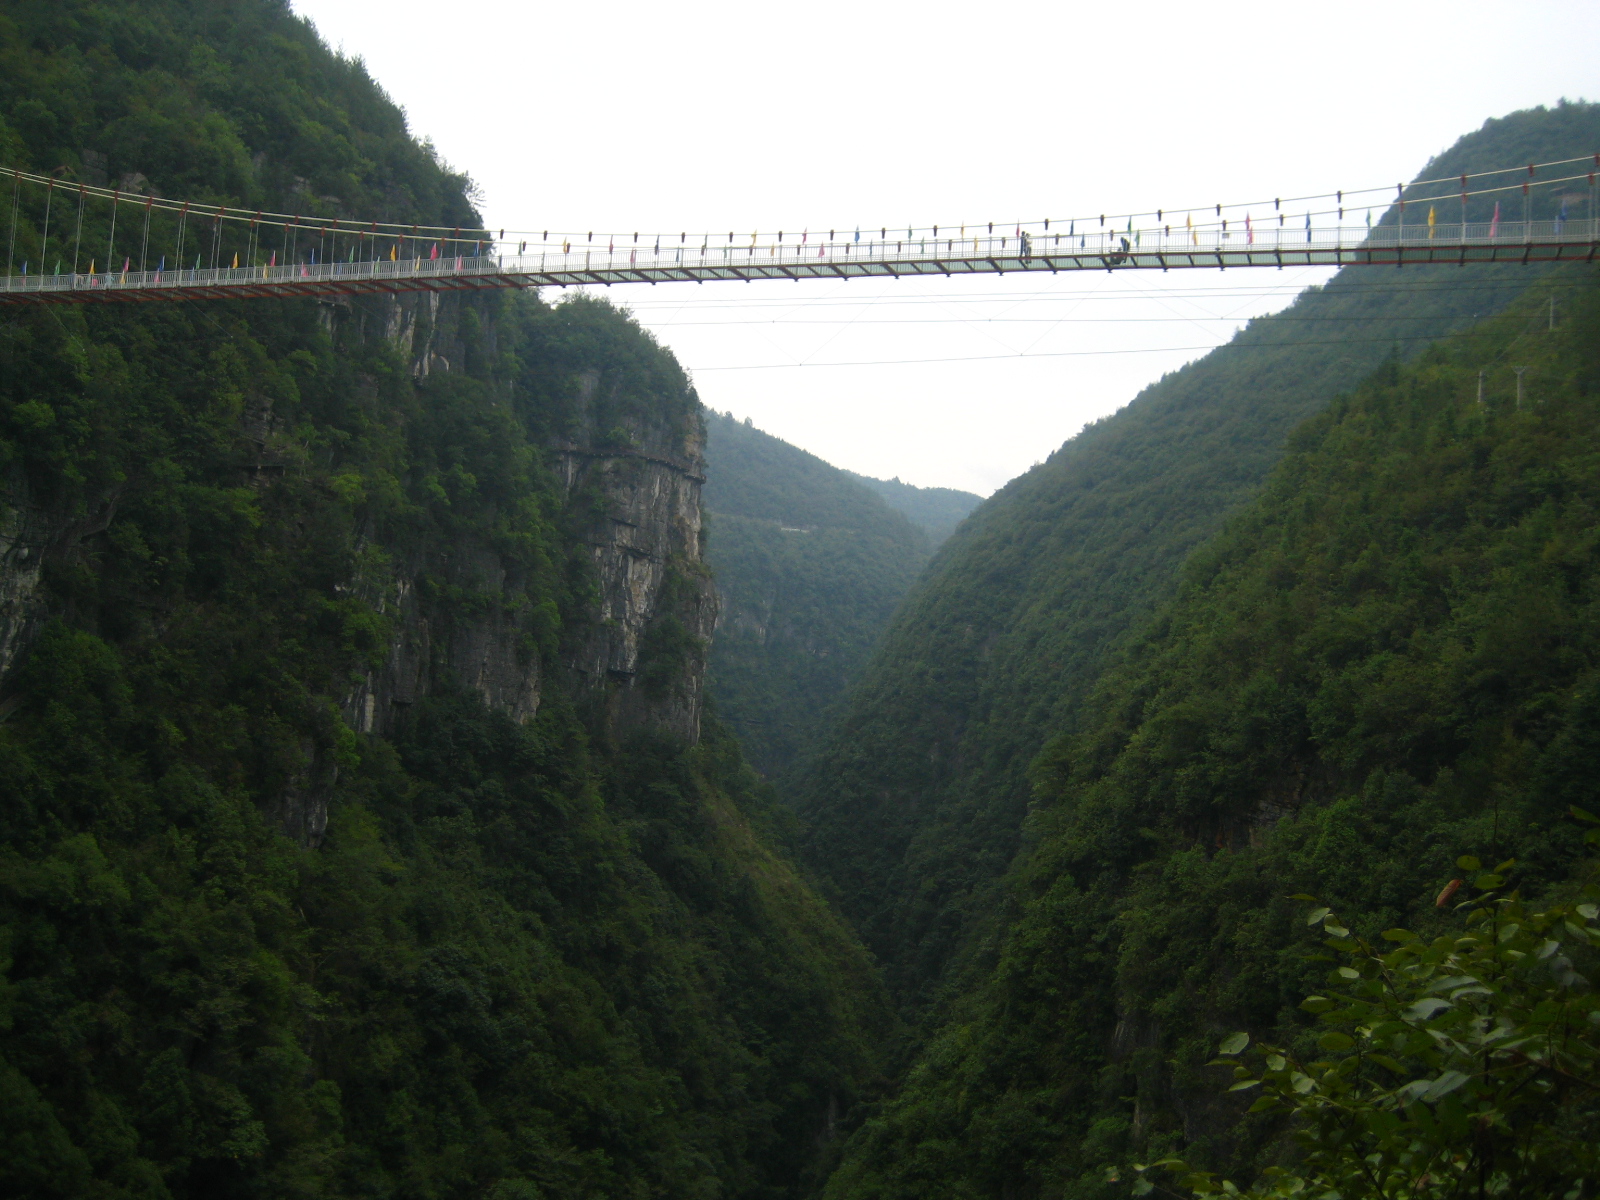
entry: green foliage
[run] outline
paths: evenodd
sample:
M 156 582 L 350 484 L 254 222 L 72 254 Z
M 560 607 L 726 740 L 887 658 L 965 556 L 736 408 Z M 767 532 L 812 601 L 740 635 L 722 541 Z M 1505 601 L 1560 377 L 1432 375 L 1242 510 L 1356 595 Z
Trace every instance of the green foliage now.
M 780 853 L 786 818 L 712 717 L 697 748 L 613 736 L 591 723 L 563 663 L 597 618 L 590 527 L 600 496 L 569 493 L 550 464 L 552 445 L 692 441 L 699 407 L 681 369 L 647 334 L 605 303 L 502 296 L 435 304 L 252 302 L 18 311 L 0 325 L 0 481 L 5 489 L 0 770 L 0 1193 L 47 1197 L 781 1197 L 805 1193 L 826 1165 L 832 1117 L 872 1082 L 888 1016 L 866 956 Z M 0 148 L 27 141 L 26 166 L 146 173 L 161 191 L 470 225 L 465 181 L 441 168 L 358 65 L 338 59 L 278 2 L 10 5 L 0 17 Z M 447 670 L 453 637 L 493 629 L 540 693 L 537 716 L 520 724 Z M 428 666 L 428 682 L 368 734 L 357 698 L 404 651 Z M 697 648 L 665 621 L 650 635 L 655 684 L 693 668 Z
M 1348 1200 L 1446 1200 L 1468 1196 L 1544 1196 L 1574 1199 L 1593 1194 L 1600 1148 L 1600 997 L 1574 966 L 1574 956 L 1591 961 L 1600 942 L 1600 886 L 1590 879 L 1582 901 L 1531 912 L 1518 892 L 1504 890 L 1509 861 L 1473 880 L 1479 895 L 1463 903 L 1465 928 L 1427 940 L 1404 928 L 1384 931 L 1387 948 L 1352 935 L 1326 907 L 1313 911 L 1309 923 L 1322 925 L 1339 966 L 1329 973 L 1327 994 L 1308 996 L 1300 1008 L 1318 1015 L 1317 1051 L 1333 1056 L 1303 1063 L 1291 1052 L 1264 1045 L 1253 1049 L 1254 1069 L 1237 1060 L 1250 1040 L 1243 1032 L 1224 1040 L 1216 1065 L 1233 1064 L 1232 1092 L 1259 1095 L 1248 1111 L 1290 1115 L 1302 1156 L 1292 1169 L 1269 1167 L 1249 1192 L 1174 1158 L 1154 1165 L 1178 1176 L 1177 1185 L 1197 1195 L 1245 1194 L 1275 1197 L 1336 1195 Z M 1141 1165 L 1133 1194 L 1149 1194 L 1159 1186 Z M 1482 871 L 1477 858 L 1463 857 L 1458 864 L 1469 873 Z M 1456 880 L 1438 898 L 1441 908 L 1464 881 Z M 1595 825 L 1600 821 L 1576 807 L 1573 814 Z
M 118 653 L 97 638 L 57 626 L 37 647 L 20 688 L 30 699 L 4 727 L 8 822 L 0 864 L 0 927 L 5 937 L 5 1078 L 26 1119 L 8 1124 L 0 1178 L 15 1191 L 44 1195 L 471 1195 L 521 1180 L 549 1195 L 780 1194 L 815 1170 L 810 1141 L 829 1103 L 849 1103 L 849 1079 L 868 1073 L 874 984 L 843 935 L 748 828 L 765 804 L 724 734 L 694 756 L 638 744 L 613 765 L 588 761 L 583 731 L 554 704 L 524 728 L 462 694 L 425 701 L 396 749 L 378 740 L 358 744 L 321 849 L 301 852 L 268 826 L 245 788 L 223 789 L 179 751 L 158 772 L 139 750 L 160 742 L 167 714 L 126 677 Z
M 1119 640 L 1170 598 L 1184 560 L 1260 490 L 1293 429 L 1390 358 L 1406 362 L 1428 342 L 1505 308 L 1536 276 L 1525 268 L 1450 266 L 1378 273 L 1350 267 L 1276 316 L 1255 320 L 1227 346 L 1153 384 L 1121 412 L 1089 427 L 1039 466 L 995 493 L 964 522 L 905 601 L 814 764 L 792 790 L 807 827 L 805 855 L 832 884 L 908 1011 L 923 1011 L 990 968 L 1000 880 L 1018 852 L 1033 790 L 1029 767 L 1050 737 L 1081 727 L 1088 697 Z M 1428 177 L 1589 154 L 1600 141 L 1600 105 L 1569 104 L 1493 120 L 1429 164 Z M 1490 368 L 1489 388 L 1502 397 L 1513 380 L 1507 361 Z
M 1436 894 L 1474 846 L 1517 861 L 1529 892 L 1562 887 L 1585 853 L 1566 807 L 1591 801 L 1600 723 L 1600 288 L 1563 293 L 1563 323 L 1546 333 L 1544 294 L 1538 287 L 1508 313 L 1423 354 L 1412 366 L 1391 363 L 1297 432 L 1262 495 L 1188 564 L 1176 597 L 1120 648 L 1078 732 L 1057 738 L 1035 768 L 1039 793 L 1009 888 L 1008 923 L 986 979 L 954 1004 L 895 1099 L 858 1132 L 828 1190 L 835 1197 L 976 1196 L 1005 1191 L 1095 1199 L 1121 1193 L 1103 1177 L 1106 1165 L 1176 1152 L 1205 1168 L 1250 1178 L 1282 1155 L 1274 1127 L 1215 1094 L 1206 1064 L 1223 1031 L 1244 1028 L 1313 1062 L 1298 1004 L 1323 975 L 1288 894 L 1317 893 L 1362 938 L 1407 925 L 1433 945 Z M 1503 367 L 1527 366 L 1523 408 Z M 1487 371 L 1486 405 L 1477 404 L 1478 371 Z
M 911 523 L 843 471 L 729 416 L 708 415 L 706 502 L 711 526 L 708 550 L 724 605 L 711 655 L 710 686 L 724 720 L 737 729 L 753 764 L 770 776 L 783 776 L 813 745 L 832 707 L 855 680 L 899 601 L 930 555 L 927 541 Z
M 137 5 L 21 0 L 0 19 L 0 109 L 24 158 L 11 164 L 46 173 L 65 165 L 69 178 L 111 186 L 141 175 L 162 195 L 256 206 L 299 200 L 290 210 L 310 215 L 473 225 L 463 177 L 442 169 L 430 148 L 409 136 L 403 116 L 357 60 L 341 58 L 321 42 L 309 22 L 295 17 L 286 5 L 255 0 L 143 0 Z

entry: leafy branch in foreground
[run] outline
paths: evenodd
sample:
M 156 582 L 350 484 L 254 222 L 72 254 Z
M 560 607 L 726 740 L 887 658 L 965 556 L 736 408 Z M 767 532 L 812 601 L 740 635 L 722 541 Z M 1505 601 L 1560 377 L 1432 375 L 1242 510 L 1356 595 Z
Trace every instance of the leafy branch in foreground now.
M 1134 1195 L 1239 1195 L 1347 1200 L 1449 1200 L 1498 1196 L 1583 1198 L 1600 1193 L 1600 1000 L 1578 965 L 1591 962 L 1600 939 L 1600 861 L 1594 862 L 1580 900 L 1532 912 L 1505 880 L 1514 860 L 1487 872 L 1469 856 L 1457 864 L 1474 878 L 1475 897 L 1454 907 L 1465 914 L 1462 933 L 1426 940 L 1405 929 L 1386 930 L 1379 945 L 1354 936 L 1326 906 L 1308 915 L 1343 961 L 1330 975 L 1328 994 L 1308 996 L 1300 1006 L 1320 1019 L 1316 1043 L 1326 1056 L 1309 1062 L 1270 1045 L 1251 1048 L 1248 1034 L 1238 1032 L 1222 1042 L 1216 1064 L 1234 1067 L 1233 1091 L 1261 1090 L 1250 1112 L 1288 1114 L 1303 1154 L 1296 1170 L 1270 1166 L 1249 1190 L 1175 1158 L 1135 1167 Z M 1571 815 L 1596 827 L 1585 838 L 1600 846 L 1600 819 L 1574 807 Z M 1441 892 L 1437 904 L 1445 908 L 1464 884 L 1456 879 Z

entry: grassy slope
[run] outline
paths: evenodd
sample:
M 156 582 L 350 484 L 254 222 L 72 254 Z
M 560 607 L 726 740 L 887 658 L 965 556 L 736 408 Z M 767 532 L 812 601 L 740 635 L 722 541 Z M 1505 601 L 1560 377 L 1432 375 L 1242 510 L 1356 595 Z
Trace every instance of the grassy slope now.
M 945 545 L 901 609 L 832 736 L 795 794 L 808 831 L 808 853 L 887 970 L 892 988 L 913 1009 L 931 1002 L 953 959 L 992 909 L 991 890 L 1015 853 L 1029 798 L 1028 765 L 1051 734 L 1076 726 L 1082 702 L 1117 638 L 1171 593 L 1181 561 L 1256 491 L 1279 456 L 1289 431 L 1392 354 L 1407 358 L 1432 338 L 1506 306 L 1535 276 L 1521 267 L 1441 268 L 1380 272 L 1352 267 L 1278 316 L 1256 321 L 1227 346 L 1150 386 L 1121 412 L 1091 427 L 984 503 Z M 1430 164 L 1424 176 L 1588 153 L 1600 140 L 1600 107 L 1579 105 L 1520 113 L 1488 123 Z

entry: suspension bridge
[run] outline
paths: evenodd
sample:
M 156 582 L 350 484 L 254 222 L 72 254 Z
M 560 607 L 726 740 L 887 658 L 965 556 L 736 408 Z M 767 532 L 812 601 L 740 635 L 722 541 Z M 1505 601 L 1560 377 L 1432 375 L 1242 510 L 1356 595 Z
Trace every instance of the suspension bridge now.
M 4 168 L 0 175 L 13 180 L 8 267 L 0 286 L 0 305 L 377 294 L 674 282 L 887 278 L 1038 272 L 1593 261 L 1600 244 L 1599 153 L 1590 157 L 1501 169 L 1378 189 L 1123 215 L 943 226 L 762 233 L 632 235 L 469 230 L 262 212 L 140 195 Z M 1532 219 L 1536 196 L 1556 212 L 1548 219 Z M 55 216 L 55 269 L 28 271 L 49 260 Z M 1488 208 L 1488 219 L 1468 220 L 1469 207 Z M 36 257 L 16 262 L 19 239 Z

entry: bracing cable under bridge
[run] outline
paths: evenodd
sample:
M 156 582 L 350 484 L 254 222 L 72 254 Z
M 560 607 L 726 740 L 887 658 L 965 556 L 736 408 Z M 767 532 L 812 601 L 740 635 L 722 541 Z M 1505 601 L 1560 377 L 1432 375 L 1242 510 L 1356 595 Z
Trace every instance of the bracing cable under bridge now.
M 862 228 L 714 234 L 611 234 L 447 228 L 262 211 L 178 201 L 0 167 L 0 180 L 12 180 L 6 276 L 0 280 L 0 303 L 62 303 L 335 295 L 722 280 L 888 278 L 1038 272 L 1505 262 L 1593 261 L 1600 244 L 1600 154 L 1397 185 L 1253 202 L 998 223 Z M 1487 219 L 1468 219 L 1473 200 L 1495 206 Z M 1536 199 L 1552 215 L 1534 220 Z

